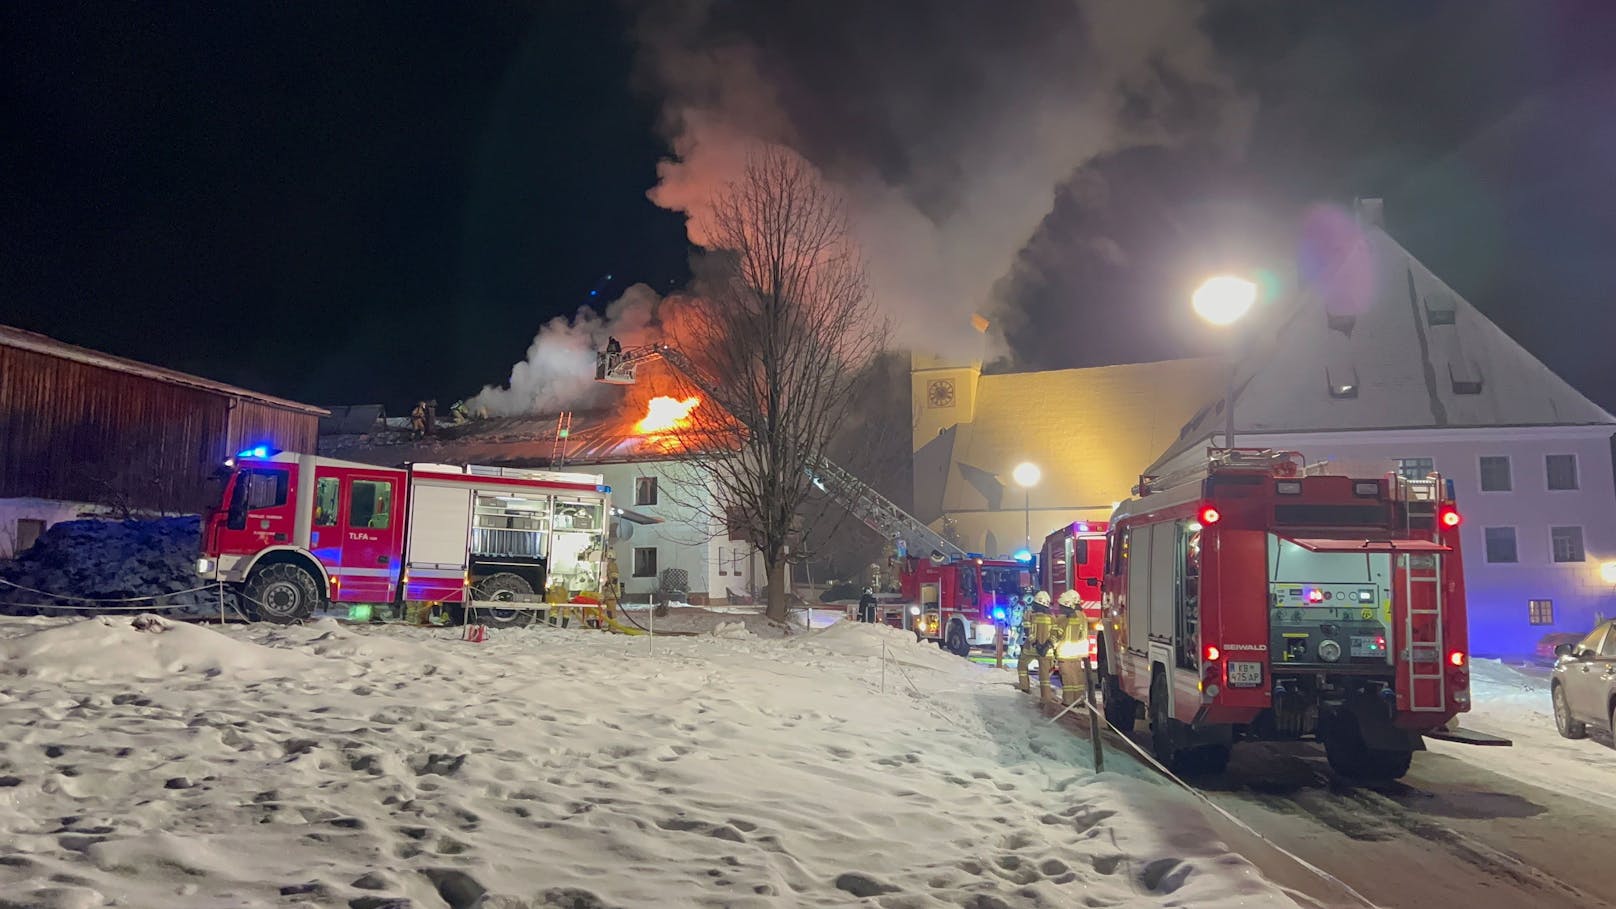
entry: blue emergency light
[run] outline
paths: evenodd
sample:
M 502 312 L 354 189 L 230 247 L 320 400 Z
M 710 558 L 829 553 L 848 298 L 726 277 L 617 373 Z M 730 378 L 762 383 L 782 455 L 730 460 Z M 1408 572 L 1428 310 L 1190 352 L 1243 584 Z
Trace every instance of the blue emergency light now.
M 995 607 L 992 611 L 992 618 L 996 621 L 1003 622 L 1007 617 L 1006 610 L 1002 607 Z
M 249 458 L 264 459 L 269 458 L 274 451 L 267 445 L 262 444 L 242 451 L 237 453 L 237 458 Z
M 1015 553 L 1014 558 L 1016 561 L 1023 562 L 1030 562 L 1033 557 L 1031 552 L 1025 548 Z

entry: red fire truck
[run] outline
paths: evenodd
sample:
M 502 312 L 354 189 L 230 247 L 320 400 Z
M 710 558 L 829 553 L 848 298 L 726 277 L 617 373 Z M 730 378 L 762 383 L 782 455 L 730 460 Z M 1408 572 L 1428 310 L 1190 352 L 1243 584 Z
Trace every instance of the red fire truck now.
M 884 605 L 885 622 L 912 630 L 922 639 L 936 642 L 959 656 L 968 656 L 973 648 L 994 646 L 997 625 L 1007 623 L 1022 589 L 1032 582 L 1030 566 L 1014 560 L 990 559 L 974 553 L 959 557 L 948 557 L 938 554 L 928 558 L 907 555 L 894 559 L 901 597 L 899 603 Z
M 402 607 L 405 603 L 454 604 L 453 610 L 475 609 L 479 623 L 500 626 L 525 624 L 542 602 L 598 602 L 605 566 L 610 489 L 599 475 L 421 463 L 396 469 L 258 448 L 234 458 L 221 503 L 205 520 L 199 575 L 234 586 L 246 607 L 261 620 L 278 623 L 296 622 L 331 603 L 368 603 Z
M 1101 583 L 1105 558 L 1108 523 L 1078 521 L 1062 527 L 1047 536 L 1038 559 L 1038 584 L 1057 602 L 1062 594 L 1069 590 L 1077 591 L 1091 632 L 1100 629 L 1102 614 Z M 1097 638 L 1092 632 L 1089 639 L 1089 658 L 1097 661 Z
M 1190 770 L 1221 770 L 1236 739 L 1318 739 L 1337 773 L 1360 778 L 1401 778 L 1423 740 L 1470 707 L 1466 605 L 1457 528 L 1461 517 L 1442 478 L 1408 479 L 1394 472 L 1373 479 L 1320 474 L 1307 468 L 1298 452 L 1213 448 L 1205 461 L 1170 476 L 1143 476 L 1131 499 L 1117 507 L 1110 530 L 1104 587 L 1105 620 L 1099 661 L 1107 720 L 1130 731 L 1141 706 L 1149 719 L 1155 755 L 1166 764 Z

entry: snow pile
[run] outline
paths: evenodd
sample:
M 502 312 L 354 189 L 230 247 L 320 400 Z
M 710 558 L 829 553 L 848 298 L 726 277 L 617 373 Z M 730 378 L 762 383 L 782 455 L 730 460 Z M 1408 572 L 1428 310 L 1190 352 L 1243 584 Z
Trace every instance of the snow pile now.
M 1548 676 L 1523 673 L 1494 660 L 1474 660 L 1471 669 L 1472 711 L 1460 717 L 1460 725 L 1513 740 L 1512 748 L 1477 747 L 1430 740 L 1430 749 L 1560 794 L 1572 795 L 1599 805 L 1616 807 L 1616 794 L 1609 782 L 1616 777 L 1616 750 L 1594 739 L 1566 740 L 1558 734 L 1554 718 Z M 1602 737 L 1602 730 L 1590 726 L 1590 736 Z
M 741 639 L 747 639 L 755 637 L 748 629 L 744 621 L 736 621 L 732 622 L 721 622 L 708 633 L 714 637 Z
M 883 624 L 840 621 L 827 627 L 803 634 L 791 640 L 792 646 L 846 657 L 885 658 L 910 666 L 919 666 L 946 673 L 981 675 L 983 668 L 944 651 L 934 643 L 917 640 L 913 633 Z
M 0 673 L 49 681 L 84 679 L 119 681 L 162 678 L 189 673 L 242 677 L 283 675 L 313 668 L 319 661 L 303 653 L 272 648 L 219 633 L 204 626 L 173 622 L 153 615 L 95 617 L 47 627 L 0 641 Z
M 201 584 L 194 570 L 200 542 L 200 518 L 188 517 L 122 521 L 80 520 L 53 524 L 34 545 L 11 562 L 0 562 L 0 578 L 30 591 L 0 583 L 0 613 L 84 614 L 84 609 L 34 609 L 38 606 L 88 606 L 87 600 L 110 600 L 138 597 L 158 597 L 146 604 L 151 608 L 194 607 L 171 612 L 216 614 L 220 604 L 215 590 L 192 591 Z M 32 591 L 69 595 L 78 599 L 59 599 L 43 596 Z
M 229 684 L 184 672 L 134 697 L 125 678 L 0 676 L 0 831 L 0 894 L 17 905 L 214 907 L 411 905 L 414 909 L 709 906 L 1060 907 L 1083 905 L 1250 907 L 1291 904 L 1242 860 L 1228 855 L 1187 798 L 1167 785 L 1089 769 L 1086 744 L 1041 717 L 1001 674 L 950 657 L 951 675 L 908 669 L 921 687 L 944 677 L 948 692 L 909 689 L 890 669 L 882 692 L 880 644 L 894 633 L 877 627 L 830 629 L 799 642 L 706 636 L 652 638 L 539 628 L 496 632 L 485 644 L 462 643 L 452 629 L 332 629 L 319 623 L 308 628 L 229 627 L 223 643 L 182 648 L 215 653 L 219 664 L 258 657 L 277 674 Z M 38 632 L 39 623 L 2 623 L 30 633 L 2 642 L 9 648 L 86 627 L 105 638 L 106 653 L 181 638 L 175 626 L 156 634 L 92 621 Z M 885 648 L 907 660 L 937 651 L 898 638 Z M 49 651 L 33 646 L 30 666 L 42 669 Z

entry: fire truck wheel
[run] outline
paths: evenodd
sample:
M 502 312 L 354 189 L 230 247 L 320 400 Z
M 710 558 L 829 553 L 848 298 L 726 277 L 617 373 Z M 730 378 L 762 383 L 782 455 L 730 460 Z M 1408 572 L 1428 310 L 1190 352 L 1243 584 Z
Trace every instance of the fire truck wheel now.
M 946 638 L 946 648 L 957 656 L 968 657 L 970 653 L 970 645 L 965 633 L 963 624 L 959 622 L 954 622 L 950 624 Z
M 1153 677 L 1148 706 L 1153 753 L 1163 765 L 1176 772 L 1181 768 L 1178 730 L 1174 727 L 1177 722 L 1169 713 L 1166 675 L 1159 672 Z
M 315 580 L 305 569 L 293 564 L 282 563 L 267 566 L 255 571 L 245 585 L 243 592 L 257 620 L 277 624 L 289 624 L 302 620 L 312 614 L 321 598 L 319 587 Z
M 1587 734 L 1586 724 L 1575 720 L 1570 712 L 1568 702 L 1562 686 L 1557 684 L 1553 686 L 1551 697 L 1557 730 L 1562 737 L 1569 739 L 1581 739 L 1586 738 Z M 1616 722 L 1615 716 L 1612 722 Z
M 1107 674 L 1102 677 L 1102 691 L 1105 720 L 1123 734 L 1131 733 L 1134 729 L 1137 717 L 1137 703 L 1121 690 L 1120 682 L 1113 676 Z
M 534 592 L 531 583 L 517 574 L 501 571 L 482 580 L 476 586 L 474 596 L 479 601 L 512 601 L 521 596 L 529 596 Z M 495 628 L 522 627 L 530 623 L 533 611 L 525 609 L 504 609 L 488 607 L 480 607 L 470 611 L 476 623 Z

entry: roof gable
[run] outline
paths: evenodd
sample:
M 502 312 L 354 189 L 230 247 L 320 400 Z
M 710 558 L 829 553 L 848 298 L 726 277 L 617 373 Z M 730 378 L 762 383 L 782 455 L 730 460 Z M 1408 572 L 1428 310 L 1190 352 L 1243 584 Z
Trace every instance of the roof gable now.
M 1616 424 L 1615 418 L 1564 381 L 1377 227 L 1367 227 L 1343 250 L 1325 278 L 1305 289 L 1271 335 L 1259 342 L 1241 365 L 1235 401 L 1236 432 L 1257 433 L 1426 428 L 1466 428 Z M 1216 393 L 1160 461 L 1204 444 L 1223 429 L 1222 393 Z

